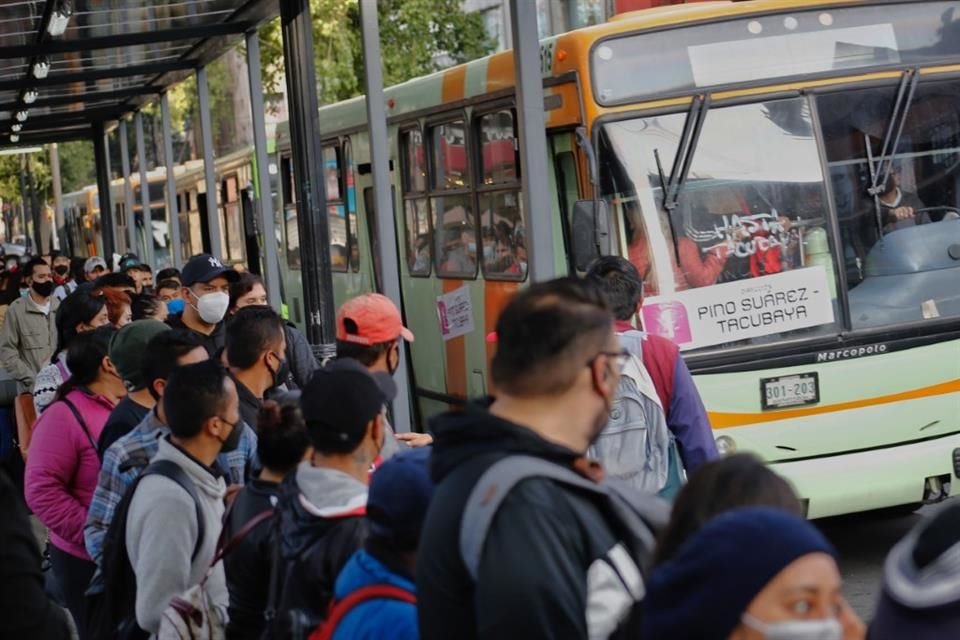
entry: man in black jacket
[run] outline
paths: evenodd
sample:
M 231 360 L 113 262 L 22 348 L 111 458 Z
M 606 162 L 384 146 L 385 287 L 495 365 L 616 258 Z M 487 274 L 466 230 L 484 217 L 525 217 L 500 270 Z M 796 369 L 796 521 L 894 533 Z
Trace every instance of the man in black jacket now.
M 268 609 L 276 609 L 276 621 L 272 630 L 275 637 L 287 637 L 291 627 L 314 628 L 323 620 L 333 594 L 336 577 L 351 555 L 361 547 L 366 537 L 365 516 L 370 468 L 384 446 L 386 407 L 396 394 L 396 386 L 389 374 L 369 372 L 358 362 L 345 358 L 317 371 L 302 391 L 300 404 L 313 452 L 311 460 L 303 463 L 282 483 L 277 511 L 279 539 L 277 551 L 279 560 L 270 581 L 275 584 Z
M 578 280 L 568 278 L 532 285 L 509 302 L 497 324 L 498 347 L 490 372 L 496 398 L 488 407 L 471 407 L 465 412 L 442 415 L 432 424 L 435 438 L 431 472 L 437 485 L 423 530 L 417 564 L 418 605 L 421 637 L 425 640 L 478 639 L 636 638 L 639 632 L 639 601 L 643 594 L 641 568 L 629 551 L 624 532 L 593 494 L 543 477 L 529 477 L 508 490 L 486 534 L 474 582 L 462 558 L 460 534 L 465 505 L 479 478 L 491 465 L 511 455 L 531 456 L 596 481 L 600 469 L 582 457 L 603 428 L 613 405 L 624 358 L 616 337 L 613 318 L 600 294 Z

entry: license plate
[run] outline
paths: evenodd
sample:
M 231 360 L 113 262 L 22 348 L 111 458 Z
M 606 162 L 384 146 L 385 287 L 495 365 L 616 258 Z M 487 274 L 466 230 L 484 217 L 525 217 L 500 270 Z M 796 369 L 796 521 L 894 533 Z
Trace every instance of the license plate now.
M 761 402 L 763 410 L 814 404 L 820 402 L 818 374 L 814 372 L 781 377 L 761 379 Z

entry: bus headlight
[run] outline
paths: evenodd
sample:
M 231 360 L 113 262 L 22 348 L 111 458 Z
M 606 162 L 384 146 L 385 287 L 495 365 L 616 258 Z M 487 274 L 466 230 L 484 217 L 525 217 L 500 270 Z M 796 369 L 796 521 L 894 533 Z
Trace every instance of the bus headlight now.
M 716 443 L 719 454 L 723 456 L 735 453 L 737 449 L 736 443 L 734 439 L 728 436 L 721 436 L 716 439 Z

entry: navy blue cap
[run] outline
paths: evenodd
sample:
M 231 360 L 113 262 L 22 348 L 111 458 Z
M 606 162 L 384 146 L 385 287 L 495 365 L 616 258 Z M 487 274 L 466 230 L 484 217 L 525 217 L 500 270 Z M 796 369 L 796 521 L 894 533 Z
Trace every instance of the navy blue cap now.
M 429 474 L 429 459 L 432 447 L 423 447 L 397 453 L 374 472 L 369 492 L 367 506 L 367 518 L 370 535 L 387 541 L 393 548 L 403 551 L 416 550 L 425 516 L 433 493 L 434 486 Z
M 805 555 L 820 552 L 836 557 L 836 552 L 830 543 L 811 523 L 784 510 L 767 507 L 745 507 L 718 515 L 687 541 L 672 559 L 655 568 L 649 582 L 644 604 L 642 638 L 696 638 L 700 640 L 726 640 L 738 624 L 752 601 L 776 575 L 794 561 Z
M 218 277 L 224 277 L 231 283 L 238 281 L 241 274 L 231 267 L 223 265 L 220 260 L 209 254 L 199 254 L 192 257 L 183 268 L 181 274 L 181 281 L 184 287 L 189 287 L 198 282 L 206 283 Z

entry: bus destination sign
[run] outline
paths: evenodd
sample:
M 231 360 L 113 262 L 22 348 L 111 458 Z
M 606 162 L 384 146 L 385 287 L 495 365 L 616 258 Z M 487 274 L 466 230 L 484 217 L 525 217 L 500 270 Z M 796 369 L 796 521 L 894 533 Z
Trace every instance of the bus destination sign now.
M 834 322 L 834 309 L 826 272 L 823 267 L 816 266 L 745 280 L 691 289 L 648 299 L 641 308 L 646 331 L 672 339 L 683 351 L 828 324 Z

